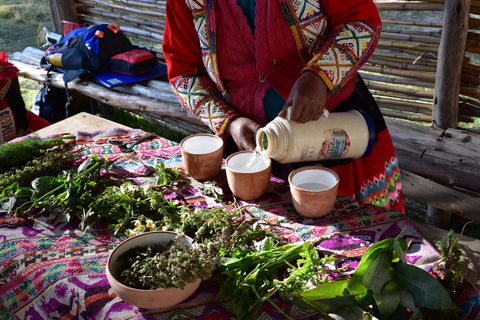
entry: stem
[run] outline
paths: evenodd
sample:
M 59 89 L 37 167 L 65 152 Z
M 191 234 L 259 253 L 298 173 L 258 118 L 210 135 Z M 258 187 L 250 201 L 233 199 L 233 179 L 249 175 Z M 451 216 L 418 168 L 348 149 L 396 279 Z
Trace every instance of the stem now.
M 273 302 L 270 298 L 266 298 L 266 302 L 267 301 L 281 314 L 287 319 L 289 320 L 293 320 L 293 318 L 292 318 L 288 315 Z

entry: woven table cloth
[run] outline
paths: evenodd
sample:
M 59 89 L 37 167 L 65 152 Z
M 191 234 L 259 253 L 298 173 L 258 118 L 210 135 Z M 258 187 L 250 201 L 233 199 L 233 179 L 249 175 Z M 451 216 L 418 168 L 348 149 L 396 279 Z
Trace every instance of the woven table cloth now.
M 152 310 L 140 309 L 121 301 L 110 287 L 105 274 L 105 264 L 112 249 L 124 239 L 116 237 L 106 231 L 83 232 L 75 225 L 63 223 L 53 215 L 34 218 L 7 216 L 0 216 L 0 319 L 7 319 L 219 319 L 235 319 L 229 300 L 220 296 L 218 292 L 221 284 L 212 279 L 203 281 L 195 293 L 182 303 L 169 308 Z M 329 235 L 328 239 L 320 243 L 319 249 L 326 253 L 339 255 L 343 263 L 355 267 L 368 247 L 378 241 L 400 235 L 411 244 L 406 254 L 408 263 L 416 265 L 428 271 L 438 260 L 439 254 L 435 247 L 423 238 L 409 221 L 405 214 L 339 197 L 333 210 L 323 219 L 309 219 L 299 215 L 292 205 L 288 182 L 272 174 L 268 191 L 261 199 L 244 203 L 250 216 L 262 219 L 275 227 L 275 231 L 291 242 Z M 132 152 L 123 153 L 119 146 L 109 143 L 110 139 L 126 140 L 141 136 L 147 132 L 136 129 L 114 129 L 94 132 L 77 132 L 65 139 L 71 141 L 72 149 L 81 149 L 80 162 L 94 154 L 111 159 L 119 158 L 108 172 L 113 177 L 139 184 L 152 183 L 152 171 L 150 167 L 157 161 L 163 161 L 167 167 L 183 167 L 179 144 L 157 136 L 135 145 Z M 197 181 L 191 180 L 187 187 L 169 196 L 192 206 L 220 206 L 216 200 L 203 194 Z M 455 303 L 463 308 L 473 320 L 479 311 L 479 293 L 472 287 L 466 286 L 455 299 Z M 277 299 L 273 299 L 292 319 L 320 319 L 320 314 L 300 310 L 295 306 Z M 259 319 L 284 319 L 269 303 L 264 303 L 255 317 Z M 222 201 L 232 201 L 233 197 L 227 183 L 224 166 L 214 181 L 223 188 L 224 193 Z

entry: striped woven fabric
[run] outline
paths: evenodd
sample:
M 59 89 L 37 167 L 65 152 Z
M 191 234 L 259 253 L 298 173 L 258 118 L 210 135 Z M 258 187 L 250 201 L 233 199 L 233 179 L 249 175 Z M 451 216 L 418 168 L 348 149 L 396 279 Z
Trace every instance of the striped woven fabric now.
M 220 284 L 213 280 L 203 281 L 198 290 L 187 300 L 170 308 L 155 310 L 139 309 L 120 300 L 110 287 L 104 271 L 109 252 L 122 240 L 104 231 L 81 232 L 75 225 L 66 225 L 52 216 L 44 216 L 36 219 L 1 216 L 0 222 L 0 319 L 210 319 L 235 319 L 229 300 L 218 295 Z M 320 243 L 321 249 L 336 253 L 344 257 L 344 263 L 355 267 L 365 250 L 374 242 L 401 234 L 412 244 L 407 254 L 408 262 L 428 270 L 438 258 L 438 253 L 433 246 L 424 240 L 408 221 L 403 214 L 372 205 L 362 205 L 341 197 L 327 218 L 314 220 L 304 218 L 297 214 L 291 203 L 288 185 L 282 180 L 273 176 L 267 194 L 252 204 L 249 210 L 251 216 L 263 219 L 276 227 L 277 231 L 291 242 L 331 234 L 331 238 Z M 146 133 L 140 130 L 111 130 L 95 132 L 80 132 L 71 137 L 73 148 L 82 148 L 83 158 L 96 154 L 114 159 L 120 157 L 110 174 L 139 184 L 148 183 L 151 172 L 148 168 L 155 160 L 161 160 L 169 167 L 182 167 L 179 145 L 158 136 L 135 145 L 133 153 L 123 154 L 120 148 L 109 143 L 109 139 L 130 139 Z M 202 193 L 193 179 L 190 186 L 174 196 L 181 202 L 197 206 L 214 206 L 219 204 Z M 278 305 L 294 319 L 319 319 L 319 314 L 303 311 L 274 297 Z M 284 319 L 281 315 L 267 302 L 258 310 L 257 319 Z M 458 302 L 473 309 L 478 305 L 478 293 L 469 289 Z M 228 188 L 224 170 L 215 178 L 225 192 L 224 201 L 233 200 Z

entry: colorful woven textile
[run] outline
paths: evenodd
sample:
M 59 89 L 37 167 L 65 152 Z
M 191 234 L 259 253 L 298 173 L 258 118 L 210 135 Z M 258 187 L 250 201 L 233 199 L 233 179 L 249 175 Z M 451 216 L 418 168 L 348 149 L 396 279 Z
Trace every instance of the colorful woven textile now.
M 0 220 L 0 283 L 1 319 L 224 319 L 234 319 L 229 300 L 219 296 L 218 291 L 220 284 L 212 280 L 203 281 L 198 290 L 187 300 L 173 307 L 156 310 L 139 309 L 120 300 L 109 286 L 104 270 L 109 253 L 121 240 L 104 231 L 83 233 L 74 225 L 65 225 L 52 216 L 32 219 L 3 216 Z M 408 262 L 428 270 L 438 257 L 438 253 L 412 226 L 403 214 L 371 205 L 362 205 L 341 197 L 333 210 L 325 219 L 311 220 L 299 216 L 292 206 L 288 186 L 283 180 L 272 176 L 269 192 L 257 202 L 250 202 L 250 214 L 275 225 L 277 231 L 291 241 L 316 237 L 323 235 L 331 235 L 330 239 L 321 243 L 321 250 L 338 253 L 344 258 L 343 263 L 354 267 L 367 248 L 374 242 L 401 234 L 413 243 L 407 254 Z M 148 183 L 151 172 L 148 168 L 156 160 L 164 161 L 167 167 L 182 166 L 179 145 L 159 137 L 155 137 L 136 145 L 133 152 L 118 160 L 109 174 L 138 183 Z M 99 132 L 80 132 L 71 137 L 74 147 L 83 149 L 84 158 L 96 153 L 113 159 L 124 155 L 120 148 L 109 143 L 109 139 L 125 140 L 145 134 L 140 130 L 110 130 Z M 192 186 L 173 196 L 182 202 L 197 206 L 215 206 L 215 200 L 204 195 L 192 180 Z M 294 319 L 319 319 L 320 315 L 303 311 L 290 304 L 276 299 L 278 305 Z M 463 294 L 459 303 L 473 310 L 478 303 L 479 294 L 470 289 Z M 258 312 L 258 319 L 284 319 L 270 304 L 264 304 Z M 216 179 L 224 189 L 226 202 L 232 197 L 226 184 L 225 173 L 223 169 Z

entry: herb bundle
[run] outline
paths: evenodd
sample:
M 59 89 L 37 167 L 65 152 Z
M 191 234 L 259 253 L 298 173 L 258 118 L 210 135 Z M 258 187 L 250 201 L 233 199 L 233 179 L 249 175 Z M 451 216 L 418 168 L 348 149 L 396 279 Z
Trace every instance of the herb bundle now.
M 132 235 L 155 230 L 169 230 L 182 233 L 194 239 L 195 249 L 181 247 L 170 249 L 168 257 L 157 250 L 150 249 L 132 258 L 132 267 L 126 269 L 124 276 L 132 281 L 132 286 L 148 289 L 147 282 L 156 287 L 180 286 L 198 278 L 207 279 L 217 270 L 226 278 L 219 293 L 231 298 L 233 309 L 238 319 L 249 319 L 263 302 L 268 301 L 280 312 L 284 312 L 272 302 L 271 297 L 275 294 L 302 307 L 316 310 L 323 314 L 362 314 L 366 312 L 380 318 L 390 318 L 395 314 L 405 315 L 409 309 L 418 318 L 424 309 L 448 313 L 455 312 L 455 308 L 446 292 L 436 279 L 422 270 L 405 262 L 406 243 L 401 239 L 387 239 L 374 244 L 363 256 L 359 266 L 352 275 L 329 282 L 325 275 L 343 270 L 329 267 L 335 258 L 331 256 L 322 256 L 317 250 L 317 243 L 308 241 L 282 245 L 269 237 L 269 231 L 265 226 L 245 220 L 243 207 L 233 204 L 215 208 L 192 208 L 178 204 L 164 196 L 166 192 L 183 185 L 183 171 L 173 168 L 167 168 L 161 161 L 152 168 L 156 175 L 157 185 L 144 187 L 125 182 L 120 185 L 112 185 L 110 181 L 101 179 L 101 171 L 109 168 L 113 162 L 94 155 L 75 170 L 64 171 L 56 176 L 42 176 L 34 180 L 31 187 L 25 187 L 16 182 L 3 189 L 1 212 L 14 212 L 18 215 L 30 215 L 53 211 L 66 221 L 78 221 L 83 231 L 101 225 L 108 226 L 117 235 Z M 450 259 L 447 265 L 458 264 L 459 252 L 445 239 L 442 247 Z M 216 194 L 220 189 L 213 186 L 207 186 Z M 456 281 L 454 269 L 450 276 Z
M 63 139 L 67 136 L 61 136 L 56 138 L 44 139 L 37 137 L 28 138 L 22 141 L 7 143 L 0 146 L 0 170 L 9 170 L 13 168 L 24 166 L 28 162 L 44 154 L 46 150 L 67 144 Z

